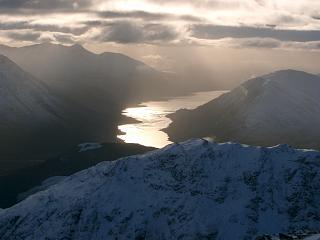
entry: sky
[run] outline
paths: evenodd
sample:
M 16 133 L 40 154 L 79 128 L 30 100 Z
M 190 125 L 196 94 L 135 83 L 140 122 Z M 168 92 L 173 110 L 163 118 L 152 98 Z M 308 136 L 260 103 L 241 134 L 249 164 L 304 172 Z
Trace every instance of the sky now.
M 237 78 L 245 78 L 270 71 L 285 68 L 296 68 L 316 73 L 320 73 L 317 61 L 320 57 L 320 1 L 316 0 L 0 0 L 0 43 L 13 46 L 31 45 L 36 43 L 49 42 L 68 45 L 79 44 L 83 45 L 88 49 L 97 53 L 108 51 L 120 52 L 141 60 L 162 71 L 178 72 L 187 76 L 206 78 L 219 78 L 225 81 L 233 82 Z

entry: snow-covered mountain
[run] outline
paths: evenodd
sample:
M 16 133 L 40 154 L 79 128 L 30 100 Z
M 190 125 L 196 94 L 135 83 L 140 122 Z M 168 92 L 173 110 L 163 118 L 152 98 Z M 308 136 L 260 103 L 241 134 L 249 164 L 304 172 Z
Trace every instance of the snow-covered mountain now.
M 320 211 L 319 207 L 320 193 L 320 152 L 309 150 L 296 150 L 286 145 L 282 145 L 270 148 L 254 147 L 231 143 L 218 144 L 196 139 L 179 144 L 173 144 L 163 149 L 142 155 L 133 156 L 110 162 L 103 162 L 96 166 L 70 176 L 46 190 L 35 194 L 15 206 L 0 211 L 0 234 L 3 240 L 12 239 L 214 239 L 222 240 L 251 239 L 264 234 L 274 235 L 280 233 L 292 232 L 296 230 L 313 231 L 320 229 Z
M 284 70 L 276 72 L 250 80 L 228 93 L 194 110 L 182 110 L 170 116 L 173 122 L 166 131 L 173 140 L 178 141 L 194 137 L 211 137 L 219 141 L 233 141 L 250 144 L 271 146 L 277 144 L 287 143 L 294 146 L 306 148 L 320 148 L 320 129 L 318 125 L 320 121 L 320 77 L 318 76 L 299 71 L 289 70 Z

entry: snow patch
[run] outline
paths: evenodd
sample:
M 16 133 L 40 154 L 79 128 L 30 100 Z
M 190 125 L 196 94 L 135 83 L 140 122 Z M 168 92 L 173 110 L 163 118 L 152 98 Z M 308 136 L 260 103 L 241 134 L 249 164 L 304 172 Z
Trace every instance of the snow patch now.
M 103 147 L 103 145 L 99 143 L 81 143 L 83 144 L 79 144 L 78 147 L 80 148 L 79 152 L 85 152 L 91 150 L 99 149 Z

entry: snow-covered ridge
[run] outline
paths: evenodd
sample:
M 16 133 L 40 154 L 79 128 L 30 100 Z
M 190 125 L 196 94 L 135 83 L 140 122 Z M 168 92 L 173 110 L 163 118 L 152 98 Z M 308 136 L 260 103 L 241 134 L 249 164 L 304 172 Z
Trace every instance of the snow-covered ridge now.
M 270 146 L 282 143 L 286 143 L 301 148 L 320 148 L 320 128 L 317 127 L 320 120 L 320 77 L 315 75 L 300 71 L 290 70 L 283 70 L 249 80 L 233 90 L 194 110 L 186 111 L 180 111 L 170 116 L 174 122 L 168 127 L 167 131 L 171 139 L 175 141 L 179 141 L 195 137 L 212 137 L 218 141 L 234 141 L 252 145 L 265 146 Z
M 217 239 L 221 240 L 250 239 L 265 234 L 272 234 L 291 232 L 295 230 L 320 230 L 319 188 L 320 152 L 309 150 L 296 150 L 286 145 L 282 145 L 270 148 L 253 147 L 232 143 L 218 144 L 199 139 L 195 139 L 179 144 L 174 144 L 162 149 L 143 155 L 127 157 L 113 162 L 106 162 L 68 177 L 45 191 L 37 193 L 11 208 L 0 211 L 0 234 L 3 239 L 135 239 Z

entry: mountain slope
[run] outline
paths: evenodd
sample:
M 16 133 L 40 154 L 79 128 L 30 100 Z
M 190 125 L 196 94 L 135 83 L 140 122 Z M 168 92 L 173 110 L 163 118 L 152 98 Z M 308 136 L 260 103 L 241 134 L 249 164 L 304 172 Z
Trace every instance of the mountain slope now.
M 264 234 L 276 234 L 282 232 L 291 232 L 295 230 L 316 230 L 320 228 L 320 212 L 318 205 L 320 197 L 319 188 L 320 152 L 308 150 L 295 150 L 285 145 L 269 148 L 252 147 L 229 143 L 217 144 L 202 140 L 191 140 L 183 143 L 171 145 L 163 149 L 143 155 L 130 157 L 111 162 L 105 162 L 71 176 L 45 191 L 37 193 L 11 208 L 2 210 L 0 214 L 0 233 L 3 239 L 139 239 L 252 239 L 256 236 Z
M 57 99 L 53 98 L 45 86 L 20 68 L 14 63 L 6 57 L 1 55 L 0 58 L 0 103 L 1 101 L 0 112 L 1 116 L 0 123 L 0 128 L 1 134 L 0 139 L 1 145 L 0 149 L 6 149 L 11 142 L 18 142 L 24 139 L 32 138 L 36 131 L 40 132 L 55 126 L 64 126 L 64 123 L 57 109 Z M 14 148 L 18 146 L 11 146 Z
M 50 119 L 53 121 L 57 121 L 59 117 L 54 111 L 55 103 L 44 85 L 35 80 L 32 76 L 21 69 L 14 63 L 4 56 L 0 55 L 0 99 L 1 103 L 0 110 L 2 116 L 0 121 L 2 127 L 8 127 L 15 126 L 16 122 L 30 122 L 36 120 L 38 121 Z
M 320 121 L 320 77 L 308 73 L 291 70 L 283 70 L 250 80 L 228 93 L 194 110 L 189 111 L 183 110 L 169 116 L 173 121 L 167 130 L 171 139 L 178 141 L 192 137 L 212 137 L 219 141 L 234 141 L 256 145 L 264 145 L 269 146 L 281 143 L 287 143 L 294 146 L 306 148 L 316 148 L 320 147 L 320 130 L 317 126 Z
M 105 121 L 101 114 L 75 103 L 71 100 L 53 93 L 49 87 L 26 72 L 5 56 L 0 55 L 0 112 L 1 116 L 0 121 L 0 176 L 3 171 L 24 166 L 29 161 L 36 161 L 48 159 L 52 151 L 59 150 L 82 141 L 87 141 L 96 138 L 97 134 L 101 134 L 101 130 L 106 129 L 104 133 L 106 138 L 114 141 L 116 134 L 116 124 L 110 121 L 110 130 L 103 128 Z

